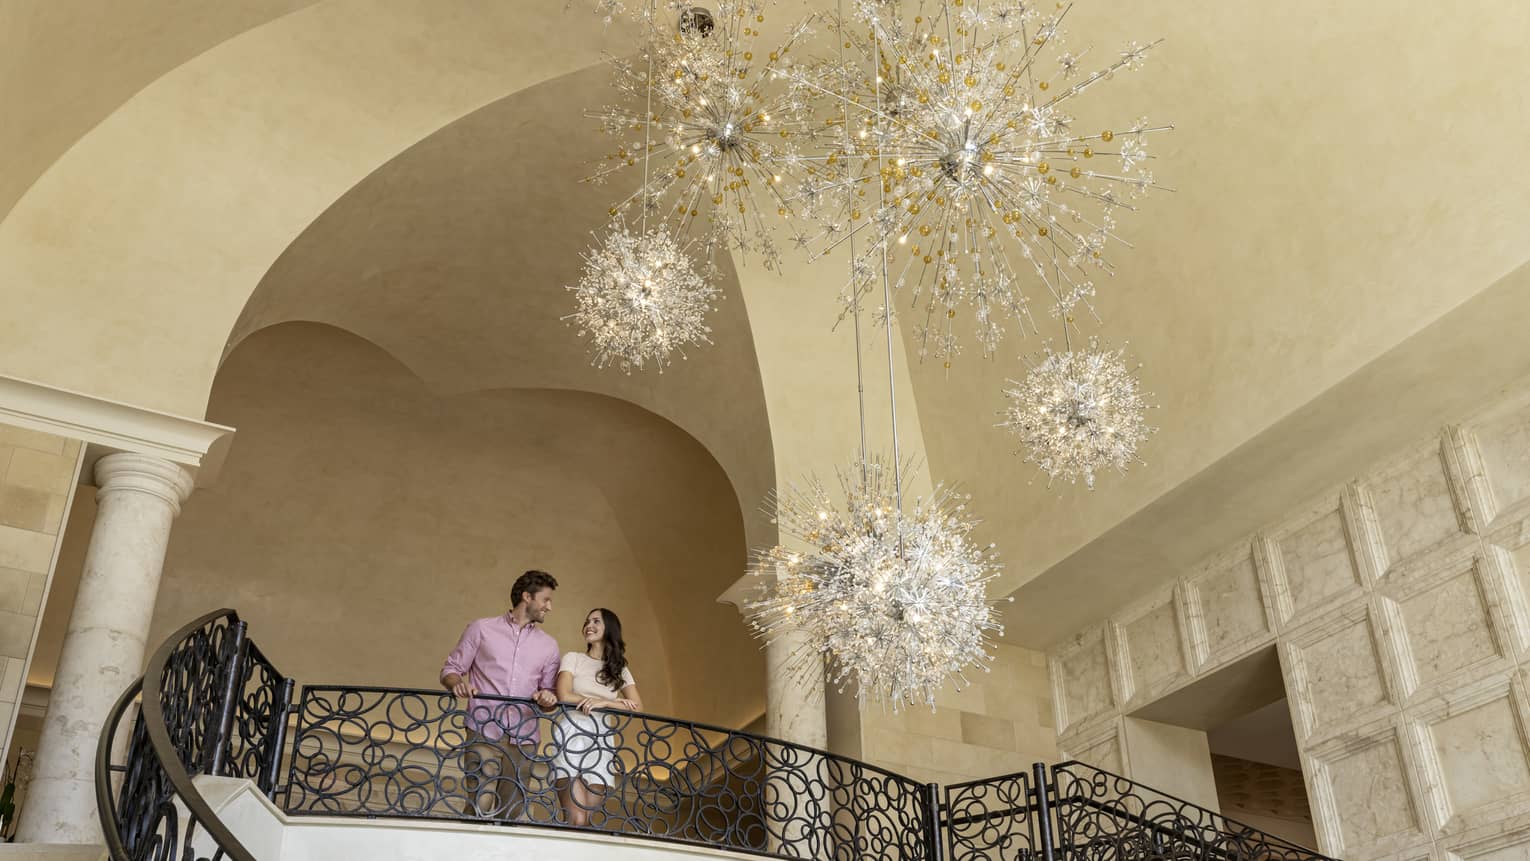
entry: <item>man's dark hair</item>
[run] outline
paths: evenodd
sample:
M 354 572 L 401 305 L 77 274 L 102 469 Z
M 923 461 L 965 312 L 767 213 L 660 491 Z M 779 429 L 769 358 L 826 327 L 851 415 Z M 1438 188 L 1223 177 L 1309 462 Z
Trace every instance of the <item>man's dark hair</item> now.
M 558 589 L 558 584 L 555 578 L 547 572 L 535 569 L 527 571 L 516 580 L 512 588 L 512 607 L 520 605 L 526 593 L 534 594 L 544 589 Z

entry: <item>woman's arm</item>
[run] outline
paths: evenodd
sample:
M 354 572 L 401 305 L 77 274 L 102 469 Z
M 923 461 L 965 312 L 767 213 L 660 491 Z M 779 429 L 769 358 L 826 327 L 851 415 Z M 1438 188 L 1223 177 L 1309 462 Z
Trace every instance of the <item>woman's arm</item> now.
M 632 711 L 642 711 L 642 701 L 635 682 L 634 684 L 629 684 L 622 688 L 619 694 L 618 705 Z
M 587 712 L 597 708 L 605 708 L 615 704 L 612 700 L 577 695 L 573 690 L 573 674 L 566 670 L 560 670 L 556 677 L 555 684 L 555 693 L 559 702 L 574 705 L 581 710 Z

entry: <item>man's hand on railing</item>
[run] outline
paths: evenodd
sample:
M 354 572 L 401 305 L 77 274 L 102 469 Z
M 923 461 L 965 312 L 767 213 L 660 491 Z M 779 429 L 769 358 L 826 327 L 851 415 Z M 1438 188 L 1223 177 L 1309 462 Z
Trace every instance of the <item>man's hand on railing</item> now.
M 456 674 L 449 674 L 443 680 L 446 687 L 457 698 L 469 699 L 477 695 L 478 691 L 469 683 L 466 677 Z
M 549 689 L 537 690 L 532 699 L 544 709 L 552 709 L 557 703 L 557 698 L 555 693 Z

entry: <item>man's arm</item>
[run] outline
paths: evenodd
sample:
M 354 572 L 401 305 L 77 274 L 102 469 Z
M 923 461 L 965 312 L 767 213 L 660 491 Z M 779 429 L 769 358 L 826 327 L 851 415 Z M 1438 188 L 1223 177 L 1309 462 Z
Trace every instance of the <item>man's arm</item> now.
M 534 700 L 545 709 L 551 709 L 559 701 L 555 690 L 561 662 L 555 647 L 552 654 L 539 670 L 538 689 L 534 695 Z
M 449 655 L 444 663 L 439 680 L 443 687 L 459 698 L 470 698 L 478 693 L 468 681 L 468 673 L 477 653 L 481 636 L 477 625 L 470 623 L 464 631 L 457 645 Z

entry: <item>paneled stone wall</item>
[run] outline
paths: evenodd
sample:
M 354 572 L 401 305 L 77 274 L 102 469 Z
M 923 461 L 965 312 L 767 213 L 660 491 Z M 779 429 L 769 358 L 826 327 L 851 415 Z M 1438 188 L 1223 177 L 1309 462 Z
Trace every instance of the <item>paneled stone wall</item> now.
M 1122 717 L 1195 680 L 1271 644 L 1277 646 L 1320 849 L 1352 859 L 1495 861 L 1530 858 L 1530 496 L 1530 395 L 1528 388 L 1384 461 L 1362 476 L 1323 491 L 1308 505 L 1215 556 L 1126 611 L 1073 636 L 1049 655 L 1061 754 L 1121 773 L 1131 773 Z
M 0 751 L 7 750 L 36 637 L 40 612 L 55 564 L 64 519 L 78 475 L 80 442 L 0 423 Z

